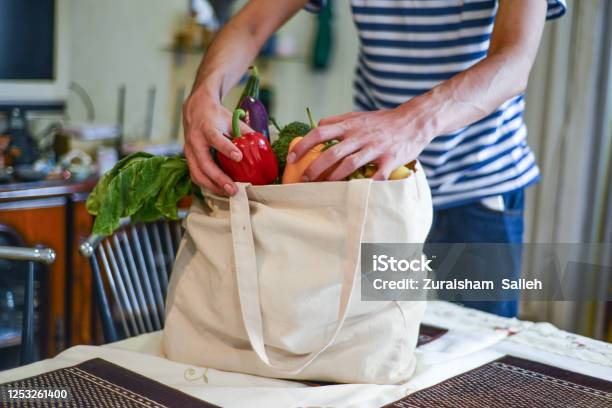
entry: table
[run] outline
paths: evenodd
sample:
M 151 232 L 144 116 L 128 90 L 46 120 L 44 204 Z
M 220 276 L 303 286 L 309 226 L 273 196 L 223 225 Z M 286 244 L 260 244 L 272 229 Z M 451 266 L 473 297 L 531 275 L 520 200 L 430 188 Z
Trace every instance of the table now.
M 612 345 L 562 331 L 547 323 L 536 323 L 504 318 L 445 302 L 430 302 L 423 323 L 449 329 L 447 333 L 417 350 L 418 363 L 415 375 L 408 383 L 399 385 L 348 384 L 313 387 L 297 382 L 265 378 L 191 366 L 170 361 L 163 357 L 160 331 L 101 346 L 78 346 L 70 348 L 54 358 L 0 373 L 0 383 L 35 375 L 62 367 L 67 367 L 92 358 L 99 357 L 153 379 L 200 399 L 225 407 L 357 406 L 362 407 L 378 407 L 399 399 L 408 394 L 433 385 L 496 359 L 506 354 L 529 359 L 612 382 Z

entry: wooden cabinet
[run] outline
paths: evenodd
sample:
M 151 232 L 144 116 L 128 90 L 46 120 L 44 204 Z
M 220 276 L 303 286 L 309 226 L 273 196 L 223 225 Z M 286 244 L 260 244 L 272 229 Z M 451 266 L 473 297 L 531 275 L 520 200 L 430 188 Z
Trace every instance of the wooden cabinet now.
M 71 215 L 72 224 L 70 228 L 72 235 L 69 249 L 71 270 L 70 279 L 68 283 L 71 308 L 68 315 L 69 319 L 69 341 L 71 345 L 98 343 L 93 340 L 92 314 L 93 306 L 91 273 L 89 263 L 79 252 L 79 245 L 91 234 L 93 219 L 86 210 L 85 203 L 88 193 L 72 194 L 70 202 L 72 206 Z
M 24 239 L 27 245 L 43 244 L 54 249 L 57 256 L 55 262 L 41 281 L 42 298 L 39 308 L 41 315 L 41 332 L 38 339 L 41 343 L 43 357 L 53 356 L 71 345 L 92 343 L 92 281 L 88 263 L 79 255 L 78 246 L 91 232 L 92 220 L 85 208 L 85 199 L 97 181 L 93 179 L 81 182 L 56 181 L 0 185 L 0 222 L 14 228 Z

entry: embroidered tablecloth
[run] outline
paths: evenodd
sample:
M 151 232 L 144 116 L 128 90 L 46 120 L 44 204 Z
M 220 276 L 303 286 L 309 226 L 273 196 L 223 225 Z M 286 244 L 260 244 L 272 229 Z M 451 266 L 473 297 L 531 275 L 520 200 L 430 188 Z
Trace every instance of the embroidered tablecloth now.
M 540 324 L 502 318 L 444 302 L 430 302 L 424 320 L 424 324 L 448 329 L 448 332 L 434 340 L 417 348 L 418 369 L 408 383 L 395 385 L 345 384 L 316 387 L 293 381 L 281 380 L 227 372 L 166 360 L 163 355 L 161 332 L 150 333 L 103 346 L 75 346 L 52 358 L 12 370 L 0 372 L 0 383 L 39 375 L 62 368 L 74 366 L 93 358 L 98 357 L 201 400 L 223 407 L 256 408 L 294 407 L 303 406 L 378 408 L 426 390 L 430 390 L 446 381 L 455 381 L 466 373 L 509 355 L 612 382 L 612 351 L 609 344 L 588 339 Z M 496 383 L 497 377 L 488 378 L 488 383 Z

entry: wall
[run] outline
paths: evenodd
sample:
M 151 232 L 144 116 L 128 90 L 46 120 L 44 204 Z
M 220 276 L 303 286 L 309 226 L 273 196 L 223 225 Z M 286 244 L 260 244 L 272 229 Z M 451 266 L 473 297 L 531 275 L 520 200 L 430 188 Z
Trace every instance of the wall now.
M 117 115 L 118 88 L 124 83 L 127 87 L 127 97 L 125 129 L 128 135 L 139 136 L 144 132 L 147 90 L 154 84 L 157 89 L 153 138 L 165 138 L 170 129 L 170 120 L 173 111 L 170 84 L 172 69 L 172 54 L 166 50 L 170 43 L 174 32 L 186 10 L 186 0 L 71 0 L 70 74 L 70 79 L 84 87 L 93 101 L 96 112 L 96 122 L 115 123 Z M 86 111 L 79 99 L 72 93 L 69 100 L 69 114 L 73 121 L 86 121 Z
M 306 121 L 305 108 L 309 105 L 317 118 L 346 112 L 352 110 L 352 76 L 357 55 L 358 41 L 348 2 L 343 2 L 335 9 L 334 30 L 334 51 L 329 69 L 323 72 L 314 72 L 309 65 L 315 26 L 316 16 L 305 11 L 301 11 L 278 31 L 278 37 L 291 37 L 296 43 L 296 57 L 285 59 L 259 60 L 256 62 L 260 70 L 263 85 L 271 85 L 274 90 L 273 110 L 270 114 L 277 118 L 281 125 L 296 120 Z M 201 59 L 201 54 L 185 54 L 179 63 L 173 63 L 172 88 L 175 94 L 182 86 L 189 90 Z M 239 87 L 229 93 L 225 101 L 227 107 L 233 106 L 241 91 Z M 238 10 L 246 1 L 236 3 L 234 8 Z
M 305 61 L 301 63 L 289 62 L 279 62 L 272 65 L 263 79 L 274 79 L 277 88 L 276 115 L 279 120 L 284 123 L 294 120 L 306 120 L 304 108 L 309 105 L 317 118 L 343 113 L 352 110 L 352 82 L 355 64 L 357 59 L 358 39 L 351 15 L 349 2 L 341 1 L 335 3 L 335 13 L 333 25 L 335 43 L 333 58 L 328 71 L 322 72 L 313 72 L 308 65 L 312 47 L 314 28 L 316 17 L 309 12 L 301 12 L 280 31 L 280 35 L 292 35 L 298 42 L 298 49 L 300 54 L 305 57 Z M 310 35 L 300 35 L 305 32 Z
M 84 86 L 94 102 L 97 122 L 114 122 L 116 118 L 118 86 L 127 84 L 127 104 L 126 131 L 128 136 L 137 137 L 143 134 L 145 117 L 147 89 L 152 85 L 158 86 L 153 137 L 164 141 L 171 133 L 177 91 L 183 86 L 189 91 L 201 57 L 198 53 L 186 54 L 180 64 L 176 63 L 174 54 L 168 50 L 173 35 L 185 15 L 187 2 L 183 0 L 104 0 L 71 0 L 71 40 L 70 79 Z M 352 75 L 357 49 L 357 38 L 347 1 L 337 7 L 334 25 L 336 45 L 334 57 L 329 72 L 313 73 L 307 63 L 310 54 L 315 16 L 305 11 L 301 12 L 280 30 L 279 35 L 292 37 L 296 40 L 299 57 L 288 61 L 271 61 L 262 67 L 263 83 L 274 83 L 276 94 L 274 115 L 283 123 L 295 120 L 306 120 L 304 110 L 309 105 L 317 117 L 345 112 L 352 108 Z M 71 94 L 69 112 L 73 120 L 82 121 L 86 120 L 86 112 L 80 101 Z M 228 97 L 228 105 L 232 104 L 235 92 Z

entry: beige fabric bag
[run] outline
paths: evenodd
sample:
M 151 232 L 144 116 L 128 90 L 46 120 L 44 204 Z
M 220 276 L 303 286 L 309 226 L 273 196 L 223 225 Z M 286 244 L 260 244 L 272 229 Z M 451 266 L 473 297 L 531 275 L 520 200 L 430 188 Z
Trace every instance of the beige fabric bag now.
M 351 181 L 259 186 L 240 184 L 238 194 L 230 199 L 205 194 L 205 199 L 194 203 L 185 221 L 186 232 L 180 246 L 169 288 L 163 345 L 166 356 L 172 360 L 200 366 L 272 377 L 356 383 L 388 384 L 403 381 L 411 376 L 415 365 L 414 350 L 426 302 L 360 301 L 360 242 L 424 242 L 430 228 L 432 217 L 431 196 L 423 171 L 417 163 L 417 171 L 407 179 L 381 182 L 364 179 Z

